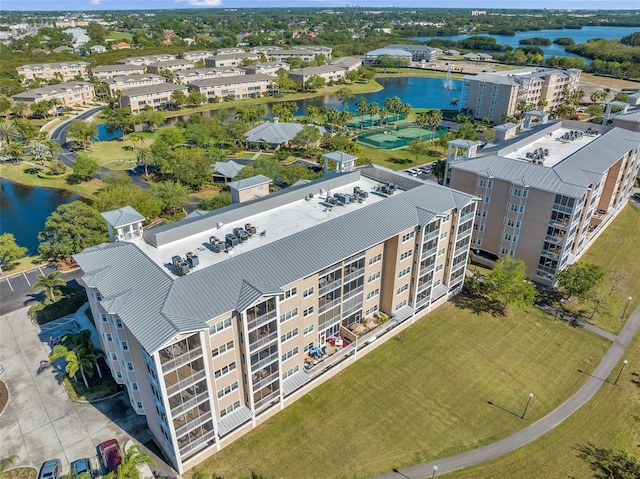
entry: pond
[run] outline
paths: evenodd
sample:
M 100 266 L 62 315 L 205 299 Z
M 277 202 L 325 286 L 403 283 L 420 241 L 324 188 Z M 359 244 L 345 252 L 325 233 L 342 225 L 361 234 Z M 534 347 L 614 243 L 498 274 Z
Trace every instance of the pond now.
M 122 137 L 122 133 L 119 129 L 110 133 L 107 128 L 107 123 L 101 123 L 97 125 L 98 135 L 93 137 L 93 141 L 107 141 L 117 139 Z
M 63 190 L 21 185 L 10 181 L 4 178 L 0 178 L 0 215 L 2 219 L 0 223 L 0 234 L 10 233 L 14 235 L 18 246 L 28 247 L 28 254 L 36 254 L 39 243 L 37 238 L 38 234 L 43 228 L 46 220 L 55 209 L 62 204 L 81 199 L 79 195 Z
M 576 44 L 588 42 L 586 41 L 593 38 L 614 39 L 619 39 L 640 30 L 638 27 L 604 26 L 585 26 L 580 29 L 548 29 L 533 31 L 526 31 L 516 32 L 515 36 L 501 35 L 491 34 L 482 36 L 490 36 L 496 39 L 497 43 L 501 45 L 507 45 L 515 49 L 524 46 L 519 44 L 519 40 L 537 37 L 545 38 L 552 41 L 557 38 L 564 37 L 572 38 Z M 550 46 L 541 46 L 545 57 L 552 56 L 557 56 L 578 57 L 578 55 L 566 52 L 562 46 L 553 44 Z M 436 37 L 411 37 L 410 39 L 424 42 L 433 38 L 448 40 L 459 41 L 470 37 L 462 33 L 461 35 Z M 585 59 L 586 63 L 590 63 L 591 59 Z

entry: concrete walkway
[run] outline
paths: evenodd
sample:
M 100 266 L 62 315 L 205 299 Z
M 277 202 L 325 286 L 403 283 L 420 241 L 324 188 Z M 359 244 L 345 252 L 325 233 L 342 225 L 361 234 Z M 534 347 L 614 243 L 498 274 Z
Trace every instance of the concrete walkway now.
M 640 325 L 640 306 L 634 311 L 593 373 L 579 390 L 565 402 L 546 416 L 527 427 L 510 436 L 489 445 L 457 455 L 410 467 L 378 476 L 379 479 L 398 479 L 402 478 L 413 479 L 431 478 L 434 473 L 434 466 L 436 466 L 438 475 L 473 466 L 496 458 L 513 451 L 532 442 L 562 423 L 591 399 L 606 382 L 608 387 L 614 387 L 606 381 L 614 369 L 619 363 Z

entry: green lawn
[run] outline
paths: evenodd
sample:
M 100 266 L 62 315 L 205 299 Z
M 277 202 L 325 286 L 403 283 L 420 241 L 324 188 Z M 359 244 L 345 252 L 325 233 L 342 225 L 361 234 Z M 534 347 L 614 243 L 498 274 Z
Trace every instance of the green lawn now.
M 126 169 L 135 166 L 137 143 L 135 146 L 128 136 L 123 140 L 97 141 L 90 145 L 90 155 L 97 159 L 100 164 L 111 169 Z M 148 146 L 154 141 L 157 130 L 152 133 L 144 132 L 138 133 L 146 139 L 145 146 Z
M 111 38 L 115 39 L 116 42 L 122 41 L 131 42 L 132 40 L 132 33 L 113 31 L 109 31 L 106 36 L 106 38 Z
M 19 164 L 0 164 L 0 176 L 21 184 L 32 186 L 55 188 L 64 189 L 78 194 L 87 198 L 91 198 L 97 190 L 101 188 L 102 184 L 99 180 L 95 179 L 77 184 L 68 184 L 65 177 L 47 178 L 40 178 L 37 174 L 37 169 L 27 164 L 21 163 Z
M 440 147 L 434 144 L 432 145 L 429 155 L 422 155 L 415 162 L 415 155 L 411 154 L 408 149 L 404 148 L 392 150 L 377 149 L 358 144 L 361 152 L 358 156 L 362 159 L 364 163 L 372 163 L 395 170 L 401 170 L 432 162 L 445 156 L 444 150 Z
M 48 262 L 41 260 L 39 256 L 26 256 L 8 265 L 2 265 L 2 271 L 3 275 L 11 275 L 32 269 L 38 266 L 45 266 Z
M 628 204 L 583 256 L 581 261 L 601 265 L 607 273 L 613 271 L 626 274 L 621 289 L 610 294 L 611 284 L 608 273 L 603 283 L 599 288 L 599 295 L 607 297 L 606 303 L 595 314 L 594 321 L 597 326 L 612 332 L 618 332 L 624 323 L 621 319 L 628 297 L 632 297 L 624 319 L 626 320 L 631 311 L 640 304 L 640 260 L 638 256 L 640 249 L 640 209 Z M 588 301 L 576 301 L 572 300 L 567 305 L 566 309 L 579 312 L 589 317 L 594 309 L 592 302 Z
M 572 328 L 533 308 L 528 312 L 515 312 L 506 317 L 494 317 L 488 314 L 477 315 L 448 303 L 363 358 L 336 377 L 323 384 L 252 432 L 206 461 L 202 466 L 207 476 L 215 472 L 226 477 L 243 477 L 253 470 L 268 477 L 367 478 L 376 474 L 468 450 L 496 441 L 535 421 L 556 407 L 580 387 L 587 377 L 575 370 L 592 371 L 609 346 L 609 342 L 582 329 Z M 524 421 L 519 418 L 530 390 L 536 394 Z

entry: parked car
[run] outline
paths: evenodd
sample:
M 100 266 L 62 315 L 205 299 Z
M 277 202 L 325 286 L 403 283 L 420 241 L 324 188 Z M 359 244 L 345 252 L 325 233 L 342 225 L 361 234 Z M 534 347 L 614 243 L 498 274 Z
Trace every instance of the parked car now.
M 52 459 L 44 462 L 41 467 L 39 472 L 38 479 L 59 479 L 61 475 L 61 463 L 59 459 Z
M 112 439 L 102 443 L 98 445 L 98 450 L 102 461 L 107 469 L 108 472 L 114 472 L 120 464 L 122 460 L 122 456 L 119 444 L 116 439 Z
M 49 342 L 52 347 L 63 342 L 68 336 L 72 336 L 81 332 L 81 328 L 68 328 L 70 329 L 57 330 L 52 332 L 49 338 Z
M 83 473 L 87 473 L 91 479 L 93 477 L 93 469 L 89 458 L 83 458 L 72 462 L 70 465 L 70 477 L 77 477 L 77 475 Z

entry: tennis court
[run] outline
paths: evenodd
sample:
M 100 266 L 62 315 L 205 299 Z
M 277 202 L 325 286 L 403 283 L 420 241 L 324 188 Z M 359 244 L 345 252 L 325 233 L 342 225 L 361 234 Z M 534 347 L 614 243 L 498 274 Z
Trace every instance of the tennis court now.
M 429 140 L 438 138 L 447 132 L 447 128 L 443 127 L 439 128 L 432 137 L 432 131 L 427 129 L 421 129 L 416 125 L 409 124 L 398 128 L 390 127 L 367 132 L 359 133 L 357 141 L 361 144 L 375 148 L 384 149 L 393 149 L 407 146 L 415 139 L 419 137 L 423 140 Z
M 356 129 L 368 128 L 374 126 L 389 125 L 391 126 L 395 123 L 406 119 L 406 116 L 401 114 L 389 114 L 382 119 L 378 114 L 372 116 L 368 114 L 361 115 L 360 113 L 351 111 L 352 119 L 347 124 L 347 128 Z

